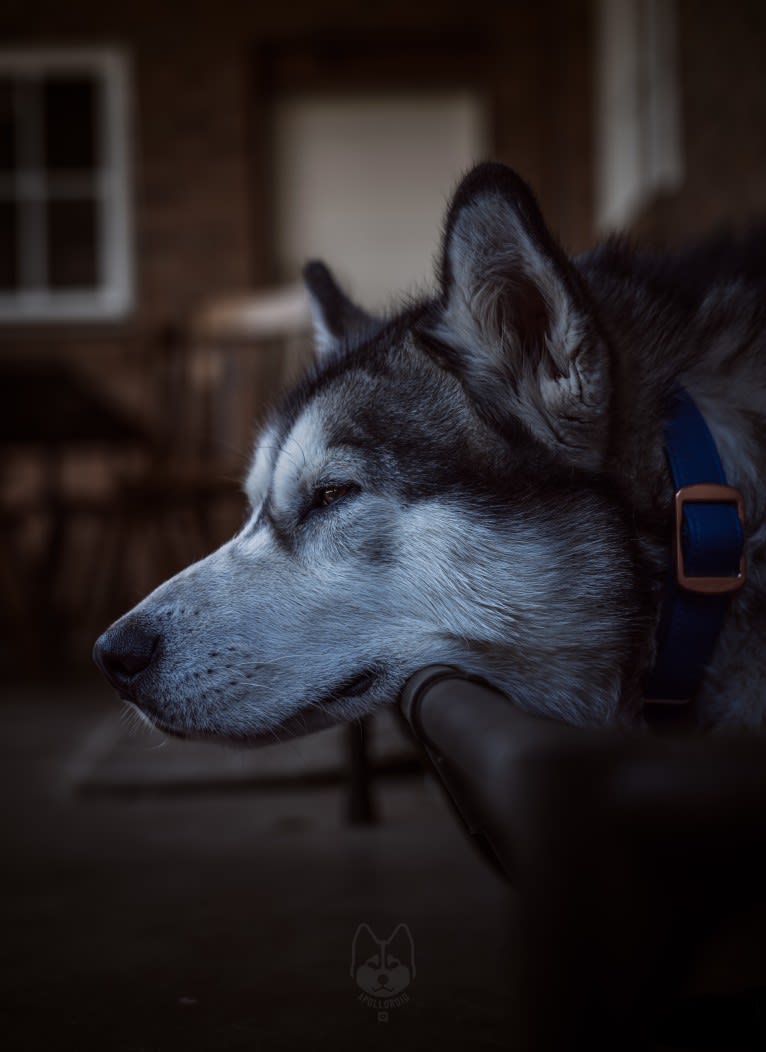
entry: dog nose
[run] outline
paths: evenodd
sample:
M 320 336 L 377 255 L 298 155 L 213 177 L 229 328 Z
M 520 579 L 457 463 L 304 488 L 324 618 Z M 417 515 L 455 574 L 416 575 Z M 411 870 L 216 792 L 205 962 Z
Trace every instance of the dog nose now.
M 130 619 L 124 622 L 121 621 L 110 627 L 96 642 L 93 649 L 93 659 L 105 676 L 123 697 L 133 700 L 135 684 L 141 674 L 149 667 L 156 652 L 160 636 L 158 632 L 147 622 L 137 619 Z

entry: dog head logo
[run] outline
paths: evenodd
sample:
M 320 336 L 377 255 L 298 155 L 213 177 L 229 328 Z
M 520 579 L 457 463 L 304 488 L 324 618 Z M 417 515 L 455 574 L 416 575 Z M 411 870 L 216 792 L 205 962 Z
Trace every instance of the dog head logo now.
M 397 996 L 407 987 L 415 975 L 414 946 L 411 932 L 406 924 L 399 923 L 387 940 L 379 939 L 365 922 L 358 926 L 353 939 L 351 961 L 351 976 L 365 993 L 376 998 L 389 998 Z

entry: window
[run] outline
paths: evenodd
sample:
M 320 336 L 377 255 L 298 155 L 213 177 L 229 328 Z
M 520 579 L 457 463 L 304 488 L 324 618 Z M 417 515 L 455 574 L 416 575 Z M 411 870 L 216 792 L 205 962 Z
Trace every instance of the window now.
M 12 322 L 117 319 L 131 308 L 133 296 L 128 190 L 127 123 L 127 70 L 124 56 L 112 50 L 0 51 L 0 321 Z
M 600 0 L 598 7 L 597 90 L 597 222 L 602 231 L 628 225 L 657 194 L 678 190 L 683 178 L 677 48 L 677 0 Z

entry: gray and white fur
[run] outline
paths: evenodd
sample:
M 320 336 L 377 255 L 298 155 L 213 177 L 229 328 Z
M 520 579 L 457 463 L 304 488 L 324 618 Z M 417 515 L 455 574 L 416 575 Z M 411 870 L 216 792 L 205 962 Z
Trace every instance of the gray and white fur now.
M 714 434 L 729 483 L 743 491 L 749 580 L 735 598 L 695 706 L 700 725 L 762 726 L 766 700 L 766 239 L 724 239 L 673 257 L 646 257 L 616 239 L 573 261 L 557 246 L 526 183 L 501 164 L 481 164 L 458 187 L 447 215 L 436 294 L 386 319 L 372 318 L 350 302 L 321 263 L 304 271 L 316 327 L 317 365 L 275 413 L 259 439 L 246 483 L 251 512 L 239 533 L 219 550 L 166 582 L 110 628 L 96 644 L 96 659 L 118 690 L 162 729 L 184 736 L 264 742 L 361 716 L 397 695 L 409 675 L 426 664 L 449 663 L 487 679 L 525 709 L 583 725 L 628 724 L 642 720 L 642 681 L 653 662 L 663 579 L 670 564 L 674 492 L 663 452 L 663 423 L 679 381 L 695 399 Z

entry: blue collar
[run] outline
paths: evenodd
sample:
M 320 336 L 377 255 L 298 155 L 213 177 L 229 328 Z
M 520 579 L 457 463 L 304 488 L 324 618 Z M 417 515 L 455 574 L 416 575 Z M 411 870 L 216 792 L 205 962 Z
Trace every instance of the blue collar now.
M 744 508 L 741 494 L 726 484 L 726 478 L 713 438 L 701 413 L 689 395 L 680 387 L 675 390 L 673 408 L 665 426 L 665 451 L 676 491 L 673 554 L 673 566 L 668 573 L 659 624 L 655 665 L 643 687 L 646 702 L 686 702 L 692 698 L 712 657 L 731 596 L 745 581 L 744 536 Z

